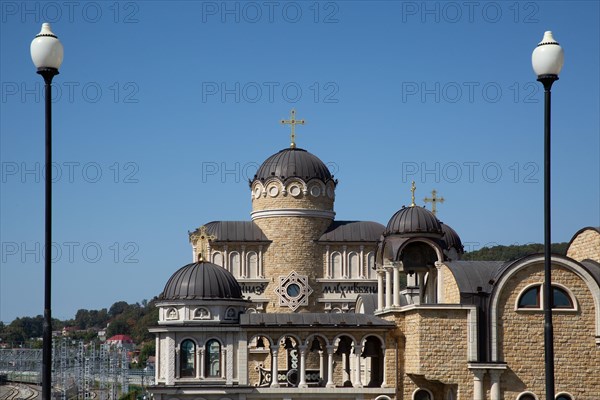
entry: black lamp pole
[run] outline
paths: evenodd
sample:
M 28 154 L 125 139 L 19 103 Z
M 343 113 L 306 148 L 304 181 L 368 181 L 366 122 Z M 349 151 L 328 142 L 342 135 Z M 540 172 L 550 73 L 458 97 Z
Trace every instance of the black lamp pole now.
M 540 75 L 538 79 L 543 85 L 545 90 L 544 97 L 544 281 L 543 290 L 544 326 L 545 372 L 546 394 L 547 400 L 554 400 L 555 394 L 553 327 L 552 317 L 553 295 L 553 291 L 551 285 L 551 88 L 553 83 L 559 79 L 557 74 Z
M 59 73 L 58 69 L 63 61 L 64 49 L 56 35 L 51 31 L 50 24 L 43 23 L 40 33 L 36 35 L 32 42 L 30 48 L 32 60 L 37 69 L 37 73 L 43 77 L 45 84 L 45 211 L 44 274 L 44 305 L 42 363 L 42 400 L 51 400 L 52 376 L 52 328 L 51 301 L 52 215 L 52 95 L 51 90 L 53 77 Z
M 554 38 L 551 31 L 546 31 L 541 42 L 537 45 L 532 54 L 532 66 L 537 76 L 537 80 L 543 84 L 544 90 L 544 211 L 544 273 L 543 296 L 544 324 L 545 386 L 546 400 L 555 400 L 555 372 L 552 313 L 554 303 L 551 276 L 551 88 L 554 82 L 559 79 L 558 75 L 562 68 L 564 61 L 564 53 L 558 42 Z
M 42 368 L 42 400 L 51 400 L 52 349 L 52 328 L 51 305 L 51 260 L 52 206 L 52 120 L 51 84 L 53 77 L 59 73 L 57 68 L 42 67 L 36 72 L 43 77 L 45 84 L 45 242 L 44 247 L 45 251 L 44 286 L 44 310 L 43 333 Z

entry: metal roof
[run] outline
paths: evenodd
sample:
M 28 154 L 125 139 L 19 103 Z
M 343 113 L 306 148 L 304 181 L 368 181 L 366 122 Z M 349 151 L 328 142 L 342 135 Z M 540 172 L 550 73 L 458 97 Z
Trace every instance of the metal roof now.
M 580 262 L 592 275 L 599 285 L 600 285 L 600 263 L 597 262 L 593 260 L 587 259 L 584 260 Z
M 479 293 L 477 292 L 491 293 L 493 288 L 493 280 L 497 273 L 505 266 L 512 263 L 501 261 L 450 261 L 444 263 L 453 273 L 459 289 L 460 293 Z
M 442 228 L 440 222 L 433 213 L 422 207 L 412 206 L 410 207 L 403 207 L 392 216 L 387 225 L 384 234 L 385 236 L 394 234 L 429 233 L 442 234 Z
M 450 250 L 448 249 L 455 248 L 458 253 L 464 253 L 464 248 L 462 244 L 461 240 L 457 232 L 452 228 L 448 225 L 440 222 L 442 228 L 443 234 L 442 241 L 443 239 L 445 249 Z
M 286 148 L 271 156 L 264 161 L 257 171 L 254 180 L 265 180 L 275 177 L 284 180 L 295 177 L 300 178 L 306 181 L 316 178 L 326 182 L 333 179 L 328 167 L 317 157 L 311 153 L 303 149 L 297 148 Z
M 306 327 L 312 327 L 316 326 L 325 327 L 336 327 L 340 326 L 351 327 L 379 327 L 384 328 L 395 327 L 394 323 L 372 315 L 351 313 L 253 313 L 249 314 L 242 314 L 240 317 L 240 325 L 250 327 L 279 327 L 283 326 Z
M 319 241 L 338 242 L 378 242 L 385 228 L 383 225 L 376 222 L 368 221 L 334 221 L 328 228 L 326 232 L 320 237 Z
M 216 242 L 269 242 L 269 240 L 259 227 L 252 221 L 213 221 L 204 225 L 209 234 L 216 236 Z
M 161 300 L 243 300 L 242 290 L 239 284 L 232 274 L 220 266 L 207 262 L 199 262 L 186 265 L 174 273 L 167 283 L 160 297 Z

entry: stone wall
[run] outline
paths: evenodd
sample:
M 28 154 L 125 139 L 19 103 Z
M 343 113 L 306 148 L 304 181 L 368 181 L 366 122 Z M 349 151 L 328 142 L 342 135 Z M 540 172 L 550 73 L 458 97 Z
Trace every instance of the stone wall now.
M 498 335 L 500 360 L 508 363 L 508 369 L 501 377 L 502 396 L 508 399 L 516 398 L 519 393 L 526 390 L 533 392 L 540 398 L 545 397 L 544 366 L 544 316 L 542 310 L 514 310 L 518 297 L 528 284 L 543 283 L 543 263 L 527 267 L 515 274 L 505 287 L 498 302 Z M 579 311 L 553 311 L 554 342 L 555 346 L 555 382 L 556 392 L 568 392 L 578 400 L 600 400 L 600 347 L 595 344 L 595 310 L 592 296 L 588 287 L 577 275 L 563 267 L 553 265 L 552 281 L 563 285 L 573 293 L 579 306 Z
M 586 259 L 590 259 L 600 263 L 600 232 L 592 228 L 589 228 L 578 234 L 571 243 L 567 251 L 567 256 L 579 261 Z
M 460 292 L 457 284 L 453 274 L 449 268 L 445 265 L 442 266 L 443 286 L 443 303 L 448 304 L 460 304 Z

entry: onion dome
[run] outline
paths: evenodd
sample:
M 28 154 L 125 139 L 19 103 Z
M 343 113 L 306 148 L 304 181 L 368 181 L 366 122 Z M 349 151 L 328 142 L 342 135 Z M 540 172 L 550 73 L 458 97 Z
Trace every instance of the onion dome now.
M 307 182 L 312 179 L 319 179 L 325 183 L 334 179 L 328 168 L 318 157 L 303 149 L 297 148 L 286 148 L 271 156 L 264 161 L 257 171 L 254 180 L 259 180 L 264 181 L 270 178 L 276 177 L 283 181 L 292 178 L 299 178 Z
M 207 262 L 199 262 L 186 265 L 174 273 L 168 281 L 160 297 L 161 300 L 243 300 L 242 290 L 239 284 L 232 274 L 223 268 L 215 264 Z
M 415 206 L 407 207 L 403 207 L 395 213 L 389 221 L 383 235 L 385 236 L 397 234 L 430 234 L 443 235 L 442 227 L 440 222 L 432 212 L 422 207 Z
M 442 238 L 443 244 L 444 249 L 449 250 L 453 248 L 460 254 L 464 253 L 464 248 L 460 238 L 456 231 L 447 224 L 441 223 L 443 234 Z

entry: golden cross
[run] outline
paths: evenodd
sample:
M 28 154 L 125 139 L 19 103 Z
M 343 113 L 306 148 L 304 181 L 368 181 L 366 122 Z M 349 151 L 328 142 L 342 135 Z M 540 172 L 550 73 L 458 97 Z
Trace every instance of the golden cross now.
M 197 238 L 197 242 L 199 242 L 200 250 L 198 257 L 198 262 L 208 261 L 204 259 L 204 255 L 208 253 L 208 242 L 216 239 L 217 237 L 214 235 L 209 235 L 204 225 L 197 229 L 198 233 L 194 236 Z
M 287 124 L 291 125 L 291 141 L 290 148 L 296 148 L 295 139 L 295 125 L 303 125 L 305 124 L 305 120 L 296 120 L 295 113 L 296 113 L 294 109 L 292 109 L 290 115 L 290 119 L 288 120 L 283 119 L 281 120 L 281 124 Z
M 445 198 L 441 197 L 437 198 L 437 192 L 434 188 L 431 193 L 432 194 L 432 198 L 424 198 L 424 202 L 431 202 L 432 204 L 432 212 L 435 216 L 437 213 L 437 203 L 443 203 Z
M 411 207 L 412 207 L 416 206 L 415 201 L 415 192 L 416 188 L 415 181 L 412 181 L 411 188 Z

